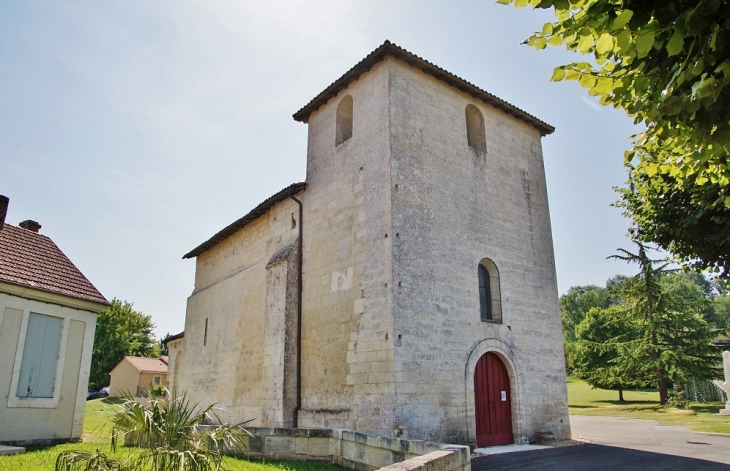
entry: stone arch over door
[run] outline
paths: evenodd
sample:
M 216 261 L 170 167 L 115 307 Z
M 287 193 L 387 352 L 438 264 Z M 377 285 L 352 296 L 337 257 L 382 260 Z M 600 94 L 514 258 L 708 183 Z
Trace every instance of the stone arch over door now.
M 504 365 L 509 378 L 510 390 L 511 415 L 513 442 L 520 443 L 524 428 L 521 391 L 522 387 L 522 375 L 517 373 L 519 369 L 518 360 L 519 354 L 513 349 L 497 338 L 488 338 L 476 343 L 469 352 L 464 373 L 464 388 L 466 408 L 465 427 L 469 439 L 476 439 L 476 415 L 475 400 L 474 377 L 477 363 L 486 353 L 490 352 L 498 356 Z

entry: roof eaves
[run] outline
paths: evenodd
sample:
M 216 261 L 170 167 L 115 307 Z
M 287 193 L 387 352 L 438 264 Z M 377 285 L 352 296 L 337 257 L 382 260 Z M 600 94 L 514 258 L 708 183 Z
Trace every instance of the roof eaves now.
M 475 85 L 400 47 L 386 40 L 383 44 L 372 52 L 292 116 L 297 121 L 306 123 L 312 113 L 324 105 L 352 82 L 368 71 L 376 64 L 388 56 L 392 56 L 474 97 L 489 104 L 518 119 L 536 128 L 542 136 L 553 133 L 555 128 L 515 106 L 481 89 Z
M 171 341 L 176 340 L 183 338 L 184 338 L 184 331 L 174 335 L 170 335 L 164 339 L 162 341 L 163 344 L 166 344 Z
M 270 210 L 276 203 L 283 201 L 291 196 L 303 191 L 306 187 L 305 181 L 292 184 L 270 197 L 244 216 L 235 221 L 189 252 L 181 258 L 185 259 L 193 258 L 210 249 Z
M 24 290 L 34 290 L 38 292 L 46 293 L 53 295 L 67 298 L 86 302 L 96 304 L 103 310 L 111 306 L 110 302 L 105 297 L 99 293 L 100 297 L 70 294 L 59 290 L 52 289 L 48 289 L 34 285 L 30 283 L 14 282 L 15 281 L 0 278 L 0 283 L 5 283 L 8 285 L 12 285 Z

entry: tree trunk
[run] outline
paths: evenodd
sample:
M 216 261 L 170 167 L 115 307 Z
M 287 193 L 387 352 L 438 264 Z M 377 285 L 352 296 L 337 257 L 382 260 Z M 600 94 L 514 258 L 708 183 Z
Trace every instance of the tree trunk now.
M 624 402 L 623 391 L 623 387 L 621 386 L 618 387 L 619 397 L 619 402 Z
M 668 400 L 668 382 L 667 378 L 663 377 L 659 379 L 658 385 L 660 400 L 660 405 L 665 405 Z

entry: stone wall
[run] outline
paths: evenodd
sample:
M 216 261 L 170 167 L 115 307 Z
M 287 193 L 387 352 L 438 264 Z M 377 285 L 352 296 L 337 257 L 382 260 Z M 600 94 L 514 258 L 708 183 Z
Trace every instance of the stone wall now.
M 241 454 L 247 458 L 261 459 L 324 461 L 338 464 L 344 467 L 361 471 L 369 471 L 377 469 L 426 469 L 442 471 L 458 470 L 463 471 L 470 471 L 470 453 L 468 447 L 415 440 L 391 438 L 357 432 L 350 430 L 330 429 L 246 428 L 253 436 L 246 440 L 247 450 Z M 424 468 L 413 467 L 417 463 Z M 395 463 L 400 463 L 395 467 L 390 467 Z
M 391 303 L 391 251 L 389 186 L 390 182 L 390 160 L 388 114 L 388 66 L 382 62 L 309 117 L 307 184 L 304 202 L 302 385 L 302 408 L 299 425 L 305 427 L 349 428 L 387 434 L 392 433 L 394 381 L 392 364 L 393 358 Z M 335 145 L 337 106 L 347 94 L 353 98 L 353 137 L 339 145 Z
M 184 338 L 170 343 L 169 383 L 175 395 L 185 391 L 204 406 L 217 402 L 217 412 L 222 422 L 237 423 L 253 419 L 252 425 L 291 425 L 291 385 L 284 386 L 285 371 L 296 358 L 292 353 L 296 336 L 291 330 L 292 322 L 296 317 L 296 239 L 298 235 L 298 204 L 289 199 L 278 203 L 268 212 L 214 247 L 197 257 L 195 288 L 188 300 Z
M 551 429 L 557 437 L 569 437 L 566 384 L 549 212 L 539 132 L 528 125 L 401 62 L 390 61 L 391 115 L 393 271 L 395 335 L 396 422 L 406 436 L 449 441 L 475 436 L 473 371 L 478 357 L 490 350 L 502 357 L 510 374 L 514 441 L 526 436 L 531 440 L 539 429 Z M 477 267 L 483 258 L 490 258 L 498 268 L 501 286 L 502 322 L 481 322 Z M 485 118 L 487 153 L 477 152 L 467 145 L 465 107 L 474 104 Z
M 548 429 L 561 438 L 569 436 L 566 386 L 550 223 L 540 137 L 538 130 L 392 57 L 378 63 L 308 117 L 307 188 L 300 196 L 303 203 L 303 229 L 302 370 L 302 408 L 298 415 L 300 427 L 350 429 L 391 436 L 446 441 L 475 437 L 473 372 L 478 358 L 489 350 L 501 356 L 510 376 L 514 440 L 533 439 L 538 430 Z M 298 213 L 297 204 L 288 199 L 197 258 L 195 290 L 189 299 L 182 353 L 175 344 L 170 349 L 170 383 L 176 391 L 187 390 L 204 403 L 219 402 L 221 420 L 233 423 L 255 418 L 253 425 L 281 426 L 291 424 L 295 390 L 296 333 L 293 329 L 296 259 L 290 250 L 299 229 L 292 222 Z M 500 275 L 502 322 L 480 321 L 477 266 L 484 257 L 494 262 Z M 472 103 L 484 116 L 487 150 L 479 153 L 467 145 L 465 108 Z M 336 107 L 348 94 L 352 99 L 352 137 L 336 146 Z

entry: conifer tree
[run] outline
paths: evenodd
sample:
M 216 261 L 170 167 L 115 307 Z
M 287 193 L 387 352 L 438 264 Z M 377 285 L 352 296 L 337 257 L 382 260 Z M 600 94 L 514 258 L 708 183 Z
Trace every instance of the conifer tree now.
M 668 388 L 672 382 L 683 382 L 690 376 L 697 378 L 712 378 L 716 373 L 713 368 L 719 358 L 712 344 L 713 334 L 709 326 L 702 316 L 702 307 L 683 296 L 665 280 L 669 271 L 666 264 L 655 266 L 656 260 L 651 260 L 647 254 L 647 246 L 636 241 L 639 251 L 635 254 L 620 248 L 621 255 L 609 257 L 640 264 L 640 272 L 626 282 L 622 293 L 627 313 L 636 329 L 636 339 L 629 342 L 616 342 L 618 354 L 616 365 L 635 375 L 637 379 L 648 379 L 658 387 L 661 405 L 665 405 L 668 399 Z
M 574 368 L 573 374 L 595 388 L 618 390 L 620 403 L 624 401 L 623 392 L 624 388 L 643 384 L 634 374 L 617 363 L 619 356 L 619 350 L 620 346 L 634 341 L 637 334 L 636 324 L 629 318 L 623 306 L 614 305 L 607 308 L 591 308 L 576 329 L 575 355 L 573 361 Z

